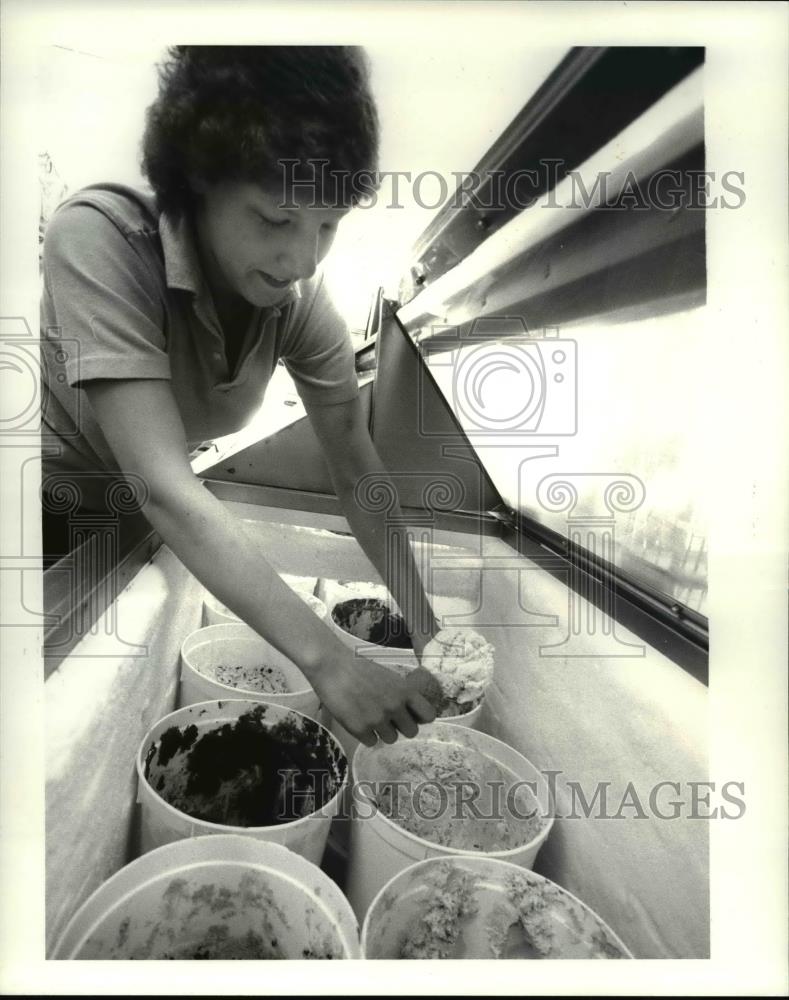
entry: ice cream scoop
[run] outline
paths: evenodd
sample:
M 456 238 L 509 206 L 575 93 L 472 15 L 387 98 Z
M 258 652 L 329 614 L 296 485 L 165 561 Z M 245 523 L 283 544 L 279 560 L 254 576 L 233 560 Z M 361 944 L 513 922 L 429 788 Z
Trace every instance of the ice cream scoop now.
M 441 629 L 425 646 L 421 659 L 422 664 L 438 681 L 445 696 L 461 704 L 479 699 L 492 678 L 494 665 L 494 647 L 477 632 L 466 628 Z

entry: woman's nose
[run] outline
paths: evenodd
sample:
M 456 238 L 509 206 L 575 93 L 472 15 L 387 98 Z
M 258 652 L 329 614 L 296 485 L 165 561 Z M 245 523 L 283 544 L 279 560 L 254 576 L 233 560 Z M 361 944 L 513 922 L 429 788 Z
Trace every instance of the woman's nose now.
M 319 249 L 319 239 L 317 233 L 301 233 L 286 251 L 287 265 L 294 273 L 294 280 L 309 280 L 315 273 L 320 260 Z

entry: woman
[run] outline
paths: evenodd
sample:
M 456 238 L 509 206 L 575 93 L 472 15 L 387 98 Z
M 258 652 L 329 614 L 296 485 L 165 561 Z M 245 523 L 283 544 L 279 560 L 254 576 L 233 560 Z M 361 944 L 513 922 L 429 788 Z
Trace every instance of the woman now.
M 45 372 L 55 373 L 67 342 L 76 342 L 58 376 L 49 375 L 44 413 L 46 443 L 43 482 L 45 555 L 52 550 L 48 496 L 66 480 L 76 489 L 84 511 L 102 510 L 108 480 L 121 474 L 140 487 L 141 511 L 166 543 L 209 591 L 299 665 L 331 713 L 364 744 L 415 736 L 418 722 L 431 722 L 436 714 L 424 695 L 425 671 L 417 671 L 406 682 L 378 665 L 358 660 L 281 580 L 248 527 L 204 488 L 191 470 L 187 454 L 196 443 L 241 429 L 259 408 L 268 381 L 280 356 L 289 368 L 324 451 L 335 488 L 354 533 L 404 611 L 417 653 L 437 631 L 407 544 L 392 565 L 387 563 L 383 514 L 370 511 L 354 492 L 361 476 L 384 472 L 362 414 L 351 346 L 345 325 L 332 307 L 317 270 L 352 203 L 337 195 L 364 190 L 358 182 L 313 194 L 300 182 L 316 178 L 315 161 L 327 161 L 331 177 L 369 178 L 377 168 L 378 124 L 363 53 L 350 48 L 182 47 L 171 49 L 161 69 L 159 96 L 148 111 L 142 163 L 154 195 L 115 185 L 97 185 L 77 193 L 58 209 L 47 228 L 43 256 L 42 330 Z

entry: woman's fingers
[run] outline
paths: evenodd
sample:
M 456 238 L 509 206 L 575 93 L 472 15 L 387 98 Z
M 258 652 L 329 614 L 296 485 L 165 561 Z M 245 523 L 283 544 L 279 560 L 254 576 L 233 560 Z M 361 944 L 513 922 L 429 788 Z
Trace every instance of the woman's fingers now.
M 420 717 L 420 721 L 428 722 L 433 721 L 437 713 L 437 709 L 445 699 L 442 687 L 436 677 L 423 667 L 419 667 L 409 673 L 406 680 L 411 696 L 409 700 L 409 706 L 415 707 L 413 699 L 421 697 L 433 710 L 433 715 L 429 718 Z M 420 703 L 420 708 L 424 711 L 424 706 Z
M 408 706 L 411 713 L 419 723 L 432 723 L 436 718 L 436 711 L 432 704 L 419 692 L 413 692 L 408 699 Z
M 378 741 L 377 733 L 371 728 L 368 728 L 360 733 L 355 733 L 351 731 L 354 736 L 363 744 L 369 748 L 374 747 Z
M 383 721 L 375 725 L 378 735 L 383 742 L 387 744 L 391 744 L 395 743 L 398 737 L 398 730 L 392 722 L 388 721 Z
M 353 734 L 366 746 L 371 747 L 375 746 L 379 739 L 388 745 L 396 742 L 400 734 L 407 738 L 414 738 L 418 733 L 418 725 L 411 711 L 404 709 L 391 714 L 389 721 L 381 720 L 358 733 Z
M 419 723 L 431 723 L 436 717 L 436 711 L 422 692 L 422 684 L 407 681 L 380 665 L 373 662 L 360 666 L 355 660 L 349 670 L 347 663 L 341 663 L 330 673 L 325 669 L 320 679 L 325 682 L 326 688 L 321 684 L 322 693 L 331 712 L 355 738 L 368 747 L 373 747 L 378 739 L 387 744 L 395 743 L 399 734 L 408 739 L 416 737 Z
M 412 738 L 416 736 L 418 732 L 418 725 L 411 712 L 407 709 L 403 709 L 394 714 L 393 721 L 400 733 L 407 738 Z

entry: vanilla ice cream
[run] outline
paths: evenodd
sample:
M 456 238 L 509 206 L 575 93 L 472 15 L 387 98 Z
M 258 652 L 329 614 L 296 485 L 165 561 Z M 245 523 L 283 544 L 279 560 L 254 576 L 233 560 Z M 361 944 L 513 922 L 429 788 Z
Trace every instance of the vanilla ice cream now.
M 462 705 L 479 699 L 492 678 L 494 665 L 493 655 L 494 647 L 478 633 L 468 628 L 450 628 L 442 630 L 425 646 L 422 657 L 422 665 L 436 676 L 446 697 Z

